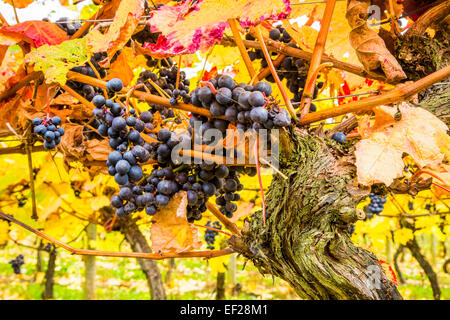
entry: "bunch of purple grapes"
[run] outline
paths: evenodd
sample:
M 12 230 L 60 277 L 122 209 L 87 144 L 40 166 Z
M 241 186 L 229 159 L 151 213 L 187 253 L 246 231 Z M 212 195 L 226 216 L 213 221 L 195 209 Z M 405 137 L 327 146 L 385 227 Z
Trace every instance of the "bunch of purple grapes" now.
M 96 87 L 91 85 L 71 80 L 67 81 L 67 85 L 89 101 L 90 101 L 97 95 L 102 95 L 103 91 L 100 87 Z M 96 53 L 91 57 L 90 61 L 92 65 L 96 70 L 100 77 L 103 78 L 107 75 L 106 70 L 99 65 L 99 62 L 103 60 L 107 57 L 105 53 Z M 96 72 L 94 70 L 89 64 L 85 64 L 85 65 L 72 68 L 71 71 L 73 71 L 90 77 L 97 78 Z M 111 62 L 117 57 L 117 53 L 111 61 Z
M 382 212 L 384 208 L 384 204 L 386 201 L 386 197 L 383 198 L 373 193 L 369 193 L 369 197 L 371 201 L 364 209 L 366 213 L 368 219 L 372 219 L 374 215 L 374 214 L 378 215 Z
M 214 244 L 216 239 L 216 236 L 220 233 L 217 231 L 209 229 L 208 229 L 205 231 L 204 238 L 204 239 L 207 244 L 207 249 L 212 250 L 216 249 L 215 248 Z M 206 224 L 205 226 L 220 230 L 222 227 L 222 225 L 217 221 L 213 222 L 213 223 L 209 220 Z
M 138 84 L 144 84 L 150 92 L 155 95 L 160 95 L 151 82 L 155 83 L 158 86 L 171 97 L 170 102 L 172 105 L 176 105 L 180 99 L 185 103 L 190 103 L 191 99 L 189 95 L 189 87 L 190 81 L 187 79 L 184 71 L 179 71 L 179 80 L 178 87 L 176 87 L 178 72 L 178 66 L 172 66 L 169 68 L 164 67 L 159 70 L 159 75 L 149 70 L 142 71 L 137 81 Z M 169 118 L 173 118 L 174 114 L 173 110 L 161 105 L 150 104 L 150 111 L 154 113 L 159 111 L 163 119 Z M 144 91 L 144 88 L 139 88 L 138 90 Z
M 11 265 L 15 274 L 21 274 L 21 266 L 25 263 L 24 260 L 24 256 L 21 254 L 14 259 L 8 262 L 11 264 Z
M 207 210 L 206 203 L 214 195 L 221 212 L 228 217 L 232 217 L 238 206 L 232 202 L 240 199 L 238 192 L 244 188 L 239 179 L 241 174 L 256 175 L 256 169 L 251 167 L 231 166 L 204 161 L 199 164 L 184 163 L 172 157 L 174 149 L 180 142 L 191 147 L 195 137 L 194 120 L 201 121 L 200 133 L 214 127 L 224 133 L 231 122 L 241 129 L 268 129 L 289 126 L 292 121 L 286 111 L 278 108 L 271 94 L 270 84 L 266 82 L 259 82 L 254 87 L 243 84 L 237 85 L 231 77 L 224 74 L 208 81 L 210 86 L 206 86 L 196 89 L 188 99 L 182 91 L 188 92 L 188 83 L 184 77 L 184 73 L 180 72 L 180 89 L 172 88 L 177 72 L 176 68 L 161 70 L 159 77 L 147 70 L 139 76 L 143 84 L 149 79 L 161 86 L 169 95 L 190 101 L 195 105 L 209 109 L 214 116 L 224 116 L 225 119 L 211 119 L 193 114 L 190 120 L 188 133 L 178 136 L 173 132 L 165 128 L 160 129 L 158 133 L 147 133 L 156 142 L 147 143 L 141 136 L 154 129 L 152 110 L 143 112 L 138 116 L 133 109 L 126 111 L 120 101 L 107 100 L 101 95 L 96 95 L 92 101 L 96 107 L 93 113 L 99 124 L 98 131 L 101 135 L 109 137 L 110 145 L 114 151 L 109 155 L 107 163 L 109 174 L 114 176 L 120 187 L 119 193 L 111 198 L 111 205 L 116 208 L 117 216 L 126 216 L 142 210 L 152 216 L 160 209 L 168 205 L 171 198 L 180 191 L 185 191 L 187 196 L 187 218 L 189 222 L 202 219 L 202 213 Z M 119 79 L 112 79 L 107 84 L 107 89 L 112 93 L 122 91 L 123 85 Z M 151 173 L 145 177 L 141 165 L 151 159 L 156 162 Z M 212 141 L 201 140 L 201 144 L 208 144 Z M 235 150 L 234 157 L 239 154 Z
M 152 124 L 153 114 L 148 111 L 144 111 L 138 116 L 132 107 L 128 110 L 121 104 L 120 100 L 114 101 L 110 99 L 105 99 L 104 95 L 96 95 L 91 102 L 97 107 L 93 110 L 93 114 L 98 123 L 97 131 L 103 136 L 109 138 L 109 144 L 113 151 L 109 154 L 107 162 L 108 170 L 109 174 L 114 177 L 117 184 L 123 189 L 122 194 L 126 194 L 127 199 L 130 197 L 127 191 L 132 190 L 143 177 L 143 172 L 141 164 L 150 160 L 150 152 L 151 148 L 149 143 L 145 142 L 141 135 L 146 134 L 155 139 L 155 135 L 151 133 L 144 133 L 145 129 L 150 130 L 154 129 Z M 112 94 L 119 92 L 123 89 L 123 82 L 119 79 L 115 78 L 107 82 L 107 91 Z M 124 209 L 128 212 L 133 212 L 136 208 L 131 205 L 125 207 L 119 205 L 117 199 L 113 198 L 111 204 L 119 210 L 117 215 L 124 215 Z
M 44 120 L 38 117 L 32 120 L 33 132 L 39 136 L 44 140 L 43 144 L 44 148 L 50 150 L 55 148 L 60 142 L 62 137 L 65 133 L 64 128 L 60 127 L 61 123 L 61 118 L 57 116 L 51 118 L 47 116 Z
M 214 78 L 209 80 L 210 85 L 196 88 L 191 95 L 191 100 L 192 104 L 198 107 L 202 107 L 209 110 L 214 117 L 223 117 L 226 119 L 209 119 L 200 130 L 203 131 L 211 128 L 215 128 L 224 133 L 228 127 L 229 123 L 236 124 L 236 128 L 239 130 L 255 129 L 253 130 L 279 128 L 291 125 L 291 119 L 287 111 L 278 107 L 274 100 L 269 98 L 272 92 L 271 85 L 267 82 L 262 81 L 257 83 L 253 86 L 243 83 L 236 84 L 232 77 L 225 75 L 219 75 Z

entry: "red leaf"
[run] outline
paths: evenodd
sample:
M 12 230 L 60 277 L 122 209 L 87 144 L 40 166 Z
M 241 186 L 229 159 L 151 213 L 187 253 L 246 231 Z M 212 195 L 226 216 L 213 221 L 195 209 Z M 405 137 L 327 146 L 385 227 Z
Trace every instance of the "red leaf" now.
M 32 21 L 28 21 L 11 26 L 1 28 L 0 32 L 6 35 L 10 34 L 19 35 L 23 36 L 23 40 L 30 43 L 35 47 L 39 47 L 46 44 L 51 45 L 56 45 L 61 43 L 69 39 L 68 35 L 54 23 L 45 22 L 45 21 L 34 20 Z

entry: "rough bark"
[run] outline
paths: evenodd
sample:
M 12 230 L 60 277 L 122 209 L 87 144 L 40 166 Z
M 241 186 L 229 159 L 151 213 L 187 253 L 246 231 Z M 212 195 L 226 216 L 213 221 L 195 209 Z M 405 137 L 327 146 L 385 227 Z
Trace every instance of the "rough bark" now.
M 406 246 L 422 268 L 427 276 L 430 282 L 432 289 L 433 293 L 433 297 L 436 301 L 440 299 L 441 291 L 438 282 L 437 276 L 433 269 L 431 265 L 422 254 L 420 251 L 420 248 L 415 238 L 407 242 Z
M 287 281 L 301 298 L 308 299 L 402 299 L 394 284 L 388 279 L 377 258 L 370 252 L 354 245 L 351 241 L 348 233 L 349 225 L 357 220 L 356 203 L 368 194 L 368 190 L 357 189 L 352 183 L 355 172 L 351 158 L 346 156 L 333 141 L 298 131 L 287 138 L 281 136 L 280 159 L 280 171 L 287 176 L 288 181 L 276 174 L 266 195 L 266 225 L 264 226 L 261 212 L 255 213 L 247 223 L 242 238 L 232 237 L 229 242 L 237 251 L 253 261 L 261 273 L 277 276 Z
M 139 264 L 147 279 L 150 291 L 151 299 L 154 300 L 166 300 L 166 295 L 160 271 L 155 261 L 148 259 L 137 259 Z M 121 231 L 134 252 L 142 252 L 151 253 L 152 251 L 148 244 L 146 239 L 139 229 L 134 220 L 130 219 L 120 219 Z
M 420 102 L 416 104 L 416 105 L 424 108 L 432 113 L 450 127 L 450 85 L 446 84 L 441 85 L 436 85 L 429 88 L 420 93 L 419 96 Z
M 53 290 L 54 286 L 54 276 L 56 264 L 57 252 L 54 248 L 49 254 L 49 256 L 47 268 L 45 276 L 45 285 L 44 290 L 42 294 L 42 298 L 45 300 L 54 298 L 54 294 Z

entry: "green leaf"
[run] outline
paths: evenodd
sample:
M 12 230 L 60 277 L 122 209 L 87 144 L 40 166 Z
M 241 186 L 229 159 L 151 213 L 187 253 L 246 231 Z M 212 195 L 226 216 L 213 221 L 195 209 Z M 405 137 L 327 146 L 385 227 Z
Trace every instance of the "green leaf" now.
M 51 46 L 47 45 L 42 46 L 31 52 L 25 57 L 25 62 L 30 63 L 34 63 L 34 70 L 44 72 L 46 83 L 58 83 L 62 85 L 66 83 L 67 79 L 66 75 L 69 70 L 77 66 L 81 66 L 87 62 L 89 58 L 89 53 L 86 46 L 86 42 L 84 38 L 80 39 L 77 39 L 65 41 L 59 45 L 55 45 Z

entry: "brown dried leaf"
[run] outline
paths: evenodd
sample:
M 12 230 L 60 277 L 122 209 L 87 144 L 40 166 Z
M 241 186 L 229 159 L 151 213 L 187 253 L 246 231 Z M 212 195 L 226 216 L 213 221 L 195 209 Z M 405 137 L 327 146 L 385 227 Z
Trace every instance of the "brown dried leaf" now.
M 58 151 L 62 152 L 67 161 L 79 161 L 83 158 L 86 148 L 84 141 L 83 126 L 77 124 L 67 123 L 62 125 L 65 131 L 65 133 L 61 140 L 60 144 L 58 146 Z
M 167 206 L 159 210 L 153 219 L 155 222 L 151 227 L 151 233 L 152 249 L 156 252 L 164 253 L 171 252 L 178 253 L 201 248 L 201 241 L 198 240 L 198 229 L 187 221 L 186 215 L 187 207 L 187 196 L 185 191 L 181 191 L 172 198 Z
M 104 140 L 100 141 L 96 140 L 88 140 L 86 144 L 87 149 L 86 150 L 86 157 L 88 161 L 106 161 L 110 152 L 112 151 L 110 146 L 108 140 Z
M 400 65 L 392 54 L 390 53 L 381 37 L 373 30 L 369 29 L 366 23 L 368 8 L 371 4 L 371 0 L 349 0 L 347 7 L 347 11 L 346 15 L 348 22 L 352 29 L 350 33 L 350 41 L 352 46 L 355 50 L 359 59 L 367 71 L 377 72 L 381 72 L 392 82 L 398 82 L 407 77 Z

